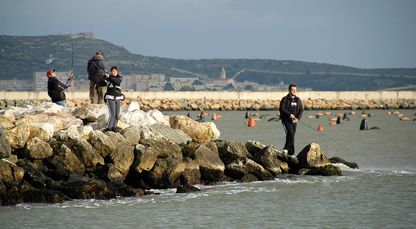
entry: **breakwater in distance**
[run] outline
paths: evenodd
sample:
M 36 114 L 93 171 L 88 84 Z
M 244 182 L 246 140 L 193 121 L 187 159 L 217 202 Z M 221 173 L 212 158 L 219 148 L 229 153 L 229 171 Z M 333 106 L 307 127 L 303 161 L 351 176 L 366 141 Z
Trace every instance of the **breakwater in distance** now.
M 124 92 L 127 98 L 125 103 L 129 104 L 133 101 L 137 101 L 141 105 L 143 110 L 155 109 L 168 111 L 187 110 L 274 110 L 278 109 L 280 103 L 280 99 L 288 93 L 286 91 L 268 92 L 241 92 L 235 91 L 231 92 L 227 91 L 217 92 L 199 92 Z M 297 93 L 302 100 L 306 110 L 348 110 L 371 109 L 416 109 L 416 91 L 302 91 Z M 50 99 L 45 91 L 37 92 L 20 92 L 0 91 L 0 109 L 12 106 L 16 106 L 37 105 Z M 88 92 L 84 91 L 66 91 L 68 106 L 80 106 L 89 103 L 88 96 Z

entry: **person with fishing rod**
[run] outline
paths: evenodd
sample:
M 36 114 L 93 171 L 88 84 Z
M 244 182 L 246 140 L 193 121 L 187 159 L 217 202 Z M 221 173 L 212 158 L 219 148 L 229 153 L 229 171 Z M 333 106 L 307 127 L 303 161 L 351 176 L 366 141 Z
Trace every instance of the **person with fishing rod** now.
M 49 69 L 46 74 L 48 78 L 47 87 L 48 94 L 52 101 L 52 102 L 62 106 L 66 107 L 66 96 L 64 90 L 65 90 L 69 87 L 71 87 L 71 84 L 74 78 L 73 72 L 68 76 L 66 84 L 62 83 L 61 81 L 57 79 L 55 71 L 55 69 Z
M 96 103 L 101 104 L 105 103 L 104 102 L 104 95 L 106 92 L 107 85 L 104 81 L 104 78 L 108 78 L 110 76 L 109 75 L 106 70 L 103 62 L 104 58 L 104 54 L 103 51 L 97 51 L 94 57 L 89 60 L 87 65 L 88 79 L 90 80 L 89 95 L 91 103 L 92 104 Z
M 300 98 L 296 96 L 297 92 L 296 85 L 294 84 L 290 84 L 288 90 L 289 91 L 288 95 L 282 98 L 281 100 L 279 109 L 280 113 L 280 117 L 286 133 L 286 140 L 285 145 L 282 151 L 290 155 L 295 155 L 295 150 L 294 146 L 295 136 L 297 126 L 297 122 L 301 119 L 303 112 L 303 106 L 302 102 Z

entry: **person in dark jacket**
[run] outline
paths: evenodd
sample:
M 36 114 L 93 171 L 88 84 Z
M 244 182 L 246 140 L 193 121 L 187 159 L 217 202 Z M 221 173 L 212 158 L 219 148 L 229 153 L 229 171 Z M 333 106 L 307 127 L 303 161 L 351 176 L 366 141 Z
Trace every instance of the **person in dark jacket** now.
M 60 81 L 56 78 L 56 74 L 54 69 L 52 69 L 47 71 L 48 82 L 47 85 L 48 94 L 53 102 L 59 105 L 66 107 L 66 96 L 64 92 L 64 90 L 68 88 L 70 86 L 70 82 L 69 78 L 66 84 L 65 84 Z
M 107 126 L 106 131 L 115 131 L 119 118 L 120 109 L 121 101 L 124 100 L 124 96 L 122 93 L 120 85 L 121 85 L 122 79 L 119 68 L 117 66 L 113 66 L 112 68 L 111 66 L 111 73 L 108 78 L 107 76 L 105 79 L 106 84 L 107 82 L 107 91 L 104 98 L 105 98 L 109 111 L 109 118 Z
M 105 78 L 108 77 L 108 73 L 106 73 L 105 67 L 103 62 L 104 58 L 104 53 L 101 51 L 97 51 L 94 57 L 89 60 L 88 63 L 87 69 L 88 73 L 88 79 L 90 80 L 89 93 L 90 100 L 92 104 L 96 103 L 100 104 L 104 103 L 104 96 L 107 84 L 104 81 Z
M 289 90 L 289 94 L 281 99 L 279 110 L 280 112 L 280 117 L 286 133 L 286 140 L 283 152 L 287 153 L 290 155 L 294 155 L 295 151 L 294 147 L 294 143 L 296 130 L 298 120 L 301 119 L 303 112 L 303 106 L 300 98 L 296 96 L 297 91 L 296 89 L 296 85 L 290 83 L 288 90 Z

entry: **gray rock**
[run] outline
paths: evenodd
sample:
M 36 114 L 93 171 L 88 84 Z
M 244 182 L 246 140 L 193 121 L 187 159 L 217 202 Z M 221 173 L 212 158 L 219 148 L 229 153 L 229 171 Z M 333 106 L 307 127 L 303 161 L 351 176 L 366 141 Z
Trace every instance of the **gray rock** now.
M 24 150 L 24 153 L 27 158 L 34 159 L 43 159 L 48 157 L 52 155 L 53 151 L 49 144 L 46 142 L 36 137 L 35 137 L 28 141 Z
M 282 161 L 278 159 L 278 155 L 279 151 L 274 148 L 275 147 L 268 146 L 259 151 L 255 154 L 253 158 L 255 162 L 259 163 L 261 165 L 275 176 L 280 174 L 284 172 L 288 172 L 289 168 L 287 163 Z
M 85 166 L 86 172 L 93 171 L 96 169 L 97 165 L 105 165 L 104 160 L 91 145 L 89 142 L 82 138 L 75 138 L 77 139 L 70 139 L 69 143 L 68 141 L 67 143 L 68 145 L 71 149 L 81 161 Z
M 54 155 L 47 160 L 55 167 L 54 173 L 60 176 L 67 177 L 68 177 L 72 174 L 84 174 L 85 170 L 85 166 L 70 149 L 64 144 L 62 144 L 60 148 L 56 151 Z
M 197 162 L 189 158 L 186 158 L 185 165 L 185 170 L 182 175 L 184 179 L 184 183 L 192 185 L 201 183 L 200 182 L 201 176 L 200 168 Z
M 139 142 L 141 138 L 141 131 L 142 131 L 140 127 L 138 126 L 130 126 L 121 131 L 121 134 L 133 145 L 137 145 Z
M 147 180 L 153 187 L 158 188 L 172 188 L 180 186 L 180 178 L 182 174 L 185 170 L 185 163 L 181 159 L 170 157 L 166 158 L 158 158 L 153 168 L 149 173 Z
M 201 145 L 195 150 L 194 155 L 194 159 L 195 161 L 199 166 L 201 173 L 201 179 L 210 182 L 220 181 L 223 180 L 225 167 L 218 154 L 214 152 L 204 145 Z
M 357 163 L 353 162 L 349 162 L 339 157 L 333 157 L 328 160 L 332 163 L 341 163 L 349 167 L 349 168 L 358 169 L 359 169 L 359 167 Z
M 107 132 L 108 137 L 113 141 L 114 146 L 114 150 L 108 154 L 107 158 L 108 157 L 110 161 L 108 175 L 109 180 L 113 182 L 120 183 L 125 179 L 134 160 L 134 146 L 132 146 L 128 140 L 123 137 L 120 133 Z
M 298 174 L 301 175 L 315 175 L 328 176 L 332 176 L 336 175 L 337 176 L 341 176 L 342 174 L 342 172 L 340 168 L 331 164 L 327 165 L 314 168 L 303 168 L 299 170 Z
M 164 136 L 164 137 L 178 145 L 182 144 L 186 144 L 190 141 L 192 141 L 192 138 L 179 129 L 174 129 L 162 124 L 154 124 L 149 127 L 153 133 L 157 133 Z
M 10 157 L 11 153 L 11 148 L 9 143 L 5 136 L 5 135 L 2 124 L 1 126 L 0 124 L 0 159 Z
M 245 177 L 249 177 L 249 174 L 256 176 L 257 180 L 268 180 L 273 179 L 274 176 L 267 170 L 261 166 L 261 165 L 250 159 L 246 158 L 238 158 L 226 166 L 225 171 L 225 175 L 226 175 L 234 179 L 241 180 Z
M 99 153 L 101 157 L 105 158 L 108 155 L 115 151 L 116 147 L 113 142 L 111 138 L 102 132 L 97 130 L 94 130 L 90 132 L 89 137 L 89 142 L 95 150 Z
M 253 156 L 265 148 L 265 145 L 257 141 L 254 141 L 250 140 L 246 142 L 245 146 L 250 154 Z
M 239 157 L 246 158 L 252 158 L 251 154 L 248 152 L 244 144 L 238 141 L 231 141 L 229 142 L 225 142 L 225 144 L 220 144 L 222 143 L 217 144 L 218 149 L 221 160 L 226 164 L 230 163 L 236 159 L 241 158 Z
M 325 153 L 321 148 L 319 144 L 315 143 L 310 143 L 312 144 L 307 145 L 298 155 L 297 157 L 299 161 L 299 165 L 304 168 L 315 168 L 323 166 L 330 165 L 331 164 L 327 157 Z

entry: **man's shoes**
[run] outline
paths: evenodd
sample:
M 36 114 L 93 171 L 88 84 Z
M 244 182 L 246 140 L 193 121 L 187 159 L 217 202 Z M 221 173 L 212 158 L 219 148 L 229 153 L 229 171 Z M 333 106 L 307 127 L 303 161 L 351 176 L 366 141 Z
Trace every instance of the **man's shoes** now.
M 288 154 L 288 150 L 287 149 L 283 149 L 282 153 L 287 154 Z

